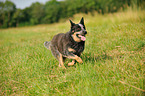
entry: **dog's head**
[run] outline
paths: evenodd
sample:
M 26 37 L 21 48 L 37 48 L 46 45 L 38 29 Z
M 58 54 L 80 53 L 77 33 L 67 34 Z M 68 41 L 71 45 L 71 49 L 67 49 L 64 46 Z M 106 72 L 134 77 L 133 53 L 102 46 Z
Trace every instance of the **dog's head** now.
M 74 41 L 79 42 L 87 40 L 86 39 L 85 35 L 87 34 L 86 27 L 85 29 L 84 20 L 82 16 L 82 19 L 81 19 L 79 24 L 77 24 L 73 23 L 70 19 L 71 26 L 71 30 L 69 31 L 71 31 L 71 35 L 74 40 Z

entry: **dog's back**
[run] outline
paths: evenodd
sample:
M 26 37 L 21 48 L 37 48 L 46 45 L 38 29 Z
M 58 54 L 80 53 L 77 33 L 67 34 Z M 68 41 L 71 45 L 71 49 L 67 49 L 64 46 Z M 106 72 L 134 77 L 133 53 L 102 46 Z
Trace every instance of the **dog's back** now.
M 65 40 L 65 34 L 64 33 L 60 33 L 56 35 L 55 35 L 51 41 L 46 41 L 44 42 L 44 46 L 48 49 L 50 49 L 50 46 L 53 45 L 53 47 L 58 47 L 56 48 L 62 47 L 61 44 L 62 46 L 62 41 L 65 42 L 64 38 Z

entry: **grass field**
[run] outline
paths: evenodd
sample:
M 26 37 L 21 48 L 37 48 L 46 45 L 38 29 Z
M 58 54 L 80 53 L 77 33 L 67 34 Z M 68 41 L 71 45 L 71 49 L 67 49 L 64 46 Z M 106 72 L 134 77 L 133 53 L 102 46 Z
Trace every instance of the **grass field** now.
M 77 14 L 72 18 L 74 22 L 78 23 L 82 16 L 84 17 L 86 26 L 88 32 L 87 37 L 85 50 L 81 57 L 84 63 L 82 64 L 76 63 L 76 66 L 67 67 L 67 64 L 70 60 L 65 61 L 66 70 L 58 67 L 58 61 L 52 56 L 51 52 L 44 47 L 43 44 L 44 41 L 50 41 L 54 35 L 61 32 L 65 32 L 69 31 L 70 27 L 69 20 L 62 22 L 49 25 L 40 25 L 28 27 L 1 29 L 0 30 L 0 95 L 17 95 L 21 96 L 26 95 L 31 95 L 33 96 L 38 95 L 43 96 L 52 95 L 57 96 L 61 95 L 68 96 L 66 95 L 79 96 L 123 96 L 141 96 L 145 95 L 145 35 L 145 11 L 128 11 L 124 12 L 120 12 L 112 14 L 100 15 L 95 12 L 94 16 L 82 14 Z

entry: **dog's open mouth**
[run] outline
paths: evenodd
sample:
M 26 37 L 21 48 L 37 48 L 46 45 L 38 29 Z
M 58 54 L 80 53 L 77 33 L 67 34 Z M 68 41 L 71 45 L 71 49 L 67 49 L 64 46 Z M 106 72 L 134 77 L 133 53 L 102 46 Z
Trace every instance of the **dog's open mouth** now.
M 77 33 L 77 37 L 78 37 L 83 41 L 87 40 L 86 39 L 86 37 L 82 35 L 78 34 Z

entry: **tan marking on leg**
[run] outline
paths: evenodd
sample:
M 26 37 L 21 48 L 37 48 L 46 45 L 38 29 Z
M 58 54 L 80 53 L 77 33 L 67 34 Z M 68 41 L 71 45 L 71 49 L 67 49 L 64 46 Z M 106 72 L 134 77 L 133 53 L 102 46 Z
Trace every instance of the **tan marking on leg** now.
M 74 41 L 79 42 L 81 42 L 81 39 L 76 36 L 77 33 L 79 34 L 80 32 L 74 32 L 76 33 L 72 34 L 72 36 L 74 40 Z
M 68 56 L 68 58 L 73 59 L 75 59 L 77 62 L 82 63 L 83 63 L 82 59 L 76 55 L 74 56 Z
M 61 67 L 65 69 L 67 68 L 64 66 L 62 54 L 60 52 L 60 56 L 58 56 L 59 62 L 59 67 Z
M 68 63 L 68 66 L 70 66 L 74 65 L 75 61 L 74 59 L 72 62 Z
M 61 67 L 60 63 L 59 62 L 59 67 Z
M 77 60 L 76 61 L 80 63 L 83 63 L 82 59 L 79 57 L 75 59 Z
M 76 52 L 74 49 L 70 48 L 68 48 L 68 51 L 71 52 Z

